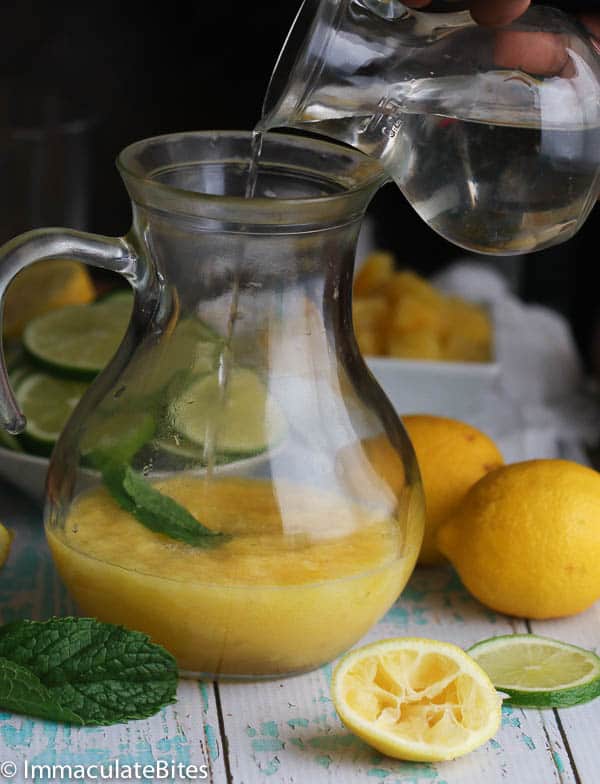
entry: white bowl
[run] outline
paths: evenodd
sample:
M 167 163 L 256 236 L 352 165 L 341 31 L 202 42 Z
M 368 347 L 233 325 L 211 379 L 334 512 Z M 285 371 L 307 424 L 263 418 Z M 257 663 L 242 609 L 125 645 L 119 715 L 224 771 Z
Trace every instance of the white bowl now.
M 499 362 L 479 363 L 430 361 L 422 360 L 410 360 L 382 357 L 366 357 L 367 364 L 399 415 L 427 413 L 461 420 L 475 424 L 480 422 L 499 382 L 500 366 Z
M 448 417 L 464 421 L 479 427 L 490 417 L 490 405 L 499 397 L 501 364 L 498 352 L 497 327 L 493 303 L 478 302 L 485 309 L 492 324 L 491 360 L 487 362 L 438 361 L 394 358 L 390 357 L 365 357 L 367 364 L 399 415 L 418 414 L 429 414 Z
M 48 458 L 31 455 L 0 447 L 0 476 L 40 503 L 44 502 L 45 482 L 49 462 Z

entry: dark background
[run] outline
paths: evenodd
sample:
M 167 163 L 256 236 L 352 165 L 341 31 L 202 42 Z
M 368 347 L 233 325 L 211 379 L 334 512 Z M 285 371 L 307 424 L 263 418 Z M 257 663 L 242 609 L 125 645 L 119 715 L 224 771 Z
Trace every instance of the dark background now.
M 0 29 L 0 217 L 0 241 L 33 226 L 63 224 L 108 234 L 124 234 L 130 221 L 129 203 L 113 163 L 117 154 L 127 143 L 152 135 L 181 130 L 222 129 L 250 129 L 259 118 L 262 99 L 273 64 L 295 14 L 297 3 L 237 2 L 156 3 L 88 2 L 26 0 L 9 5 L 3 2 Z M 578 236 L 567 244 L 526 258 L 517 268 L 517 291 L 524 300 L 550 305 L 570 318 L 581 353 L 588 365 L 599 369 L 600 268 L 596 260 L 596 241 L 600 227 L 598 207 Z M 437 236 L 420 221 L 395 186 L 384 186 L 370 206 L 378 246 L 395 250 L 400 263 L 428 275 L 464 253 Z M 57 134 L 48 150 L 24 132 L 15 142 L 14 127 L 25 129 L 37 126 L 71 129 L 64 138 Z M 86 201 L 84 211 L 62 207 L 71 193 Z M 37 187 L 34 203 L 21 208 L 32 182 Z M 27 157 L 35 159 L 35 166 L 29 171 Z M 44 182 L 53 169 L 53 182 Z M 55 184 L 63 176 L 62 190 Z

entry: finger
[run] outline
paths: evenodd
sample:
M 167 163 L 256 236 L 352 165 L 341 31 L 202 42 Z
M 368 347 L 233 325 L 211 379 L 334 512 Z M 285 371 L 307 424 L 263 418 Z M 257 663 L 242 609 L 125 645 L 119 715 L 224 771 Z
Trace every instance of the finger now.
M 526 11 L 530 4 L 530 0 L 474 0 L 471 4 L 471 13 L 475 21 L 483 25 L 494 26 L 499 26 L 508 24 L 519 17 Z
M 494 58 L 495 64 L 503 68 L 519 70 L 538 75 L 550 76 L 561 73 L 569 61 L 569 54 L 560 35 L 549 33 L 513 31 L 508 30 L 496 32 Z

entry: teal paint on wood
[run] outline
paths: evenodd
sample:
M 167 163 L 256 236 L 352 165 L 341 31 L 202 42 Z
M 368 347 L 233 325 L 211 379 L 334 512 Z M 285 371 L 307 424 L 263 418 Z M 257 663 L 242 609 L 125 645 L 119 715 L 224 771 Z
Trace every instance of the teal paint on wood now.
M 560 755 L 557 751 L 553 751 L 552 756 L 558 772 L 563 774 L 565 767 L 563 761 Z
M 333 761 L 330 755 L 326 755 L 322 756 L 315 757 L 315 762 L 322 767 L 328 769 Z
M 281 762 L 279 758 L 275 756 L 265 765 L 259 764 L 259 768 L 261 772 L 268 776 L 274 775 L 278 772 Z
M 503 704 L 502 709 L 502 726 L 510 726 L 520 728 L 521 724 L 518 717 L 512 715 L 514 711 L 512 707 Z
M 278 737 L 279 733 L 276 721 L 268 721 L 261 724 L 261 734 L 266 735 L 270 737 Z
M 207 683 L 203 681 L 199 681 L 198 686 L 200 693 L 202 701 L 202 708 L 204 713 L 207 713 L 209 709 L 209 702 L 208 687 Z
M 18 727 L 8 722 L 12 718 L 13 714 L 3 714 L 2 723 L 0 726 L 0 736 L 4 744 L 9 748 L 14 749 L 20 746 L 28 746 L 32 738 L 34 726 L 33 720 L 25 718 L 17 719 Z
M 521 738 L 527 747 L 531 750 L 535 750 L 536 746 L 532 738 L 528 735 L 524 733 L 521 733 Z
M 214 728 L 211 724 L 205 723 L 204 728 L 205 736 L 208 749 L 209 756 L 211 760 L 216 760 L 219 755 L 219 750 L 217 740 L 217 736 Z
M 304 728 L 309 725 L 309 720 L 305 718 L 300 718 L 296 719 L 292 719 L 287 721 L 288 726 L 293 729 L 300 727 Z
M 256 738 L 251 741 L 253 751 L 258 752 L 273 752 L 282 750 L 284 748 L 284 744 L 282 741 L 275 738 Z

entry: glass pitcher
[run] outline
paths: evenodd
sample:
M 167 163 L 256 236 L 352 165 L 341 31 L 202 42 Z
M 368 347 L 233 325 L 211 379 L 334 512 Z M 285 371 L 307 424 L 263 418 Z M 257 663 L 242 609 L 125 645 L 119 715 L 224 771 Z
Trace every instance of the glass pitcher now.
M 274 134 L 265 138 L 254 199 L 244 199 L 251 146 L 251 133 L 181 133 L 142 141 L 122 151 L 117 163 L 132 201 L 133 226 L 126 238 L 109 238 L 60 229 L 38 230 L 18 237 L 2 248 L 1 293 L 16 273 L 35 260 L 70 257 L 123 274 L 135 292 L 132 320 L 117 354 L 84 396 L 56 445 L 49 467 L 45 521 L 49 545 L 62 579 L 85 614 L 145 631 L 175 655 L 183 672 L 233 676 L 268 676 L 308 670 L 330 660 L 357 641 L 395 601 L 414 567 L 423 532 L 423 494 L 412 448 L 392 407 L 366 369 L 351 331 L 351 280 L 357 236 L 365 207 L 385 178 L 379 166 L 360 153 L 324 142 Z M 13 432 L 24 426 L 2 367 L 2 420 Z
M 423 220 L 446 239 L 471 251 L 505 256 L 545 248 L 570 238 L 584 222 L 600 191 L 600 60 L 585 30 L 575 19 L 553 8 L 532 6 L 517 22 L 496 30 L 476 25 L 468 11 L 441 14 L 412 11 L 396 0 L 305 0 L 279 57 L 266 95 L 261 127 L 296 127 L 342 141 L 378 159 Z

